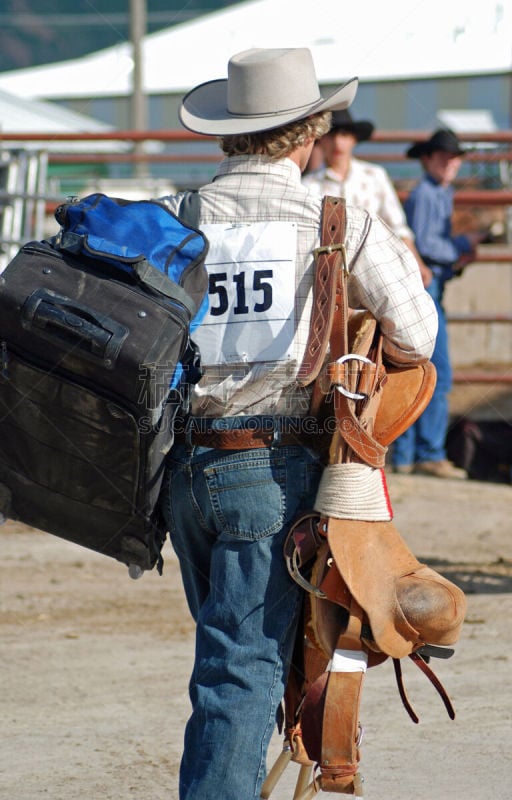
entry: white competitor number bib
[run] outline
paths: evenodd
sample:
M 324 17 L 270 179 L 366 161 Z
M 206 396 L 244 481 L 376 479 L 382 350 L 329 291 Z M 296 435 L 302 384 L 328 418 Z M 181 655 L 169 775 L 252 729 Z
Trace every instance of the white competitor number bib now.
M 242 224 L 209 224 L 200 226 L 210 244 L 206 261 L 209 277 L 209 311 L 193 337 L 200 349 L 202 363 L 206 365 L 288 360 L 293 358 L 295 278 L 297 227 L 295 223 L 279 221 Z

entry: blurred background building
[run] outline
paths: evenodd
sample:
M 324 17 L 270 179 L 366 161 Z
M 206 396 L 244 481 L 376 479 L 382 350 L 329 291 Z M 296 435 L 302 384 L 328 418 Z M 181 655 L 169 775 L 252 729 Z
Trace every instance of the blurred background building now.
M 118 44 L 130 38 L 130 0 L 103 0 L 96 5 L 87 0 L 35 0 L 2 0 L 0 12 L 0 72 L 77 58 L 92 52 Z M 235 0 L 145 0 L 148 33 L 188 21 L 206 13 L 232 5 Z
M 438 110 L 486 110 L 498 129 L 511 127 L 512 71 L 512 0 L 490 0 L 480 4 L 459 0 L 418 0 L 389 0 L 385 5 L 366 0 L 355 4 L 342 0 L 316 0 L 315 5 L 298 10 L 296 0 L 246 0 L 242 2 L 147 0 L 103 0 L 100 13 L 84 0 L 70 5 L 64 0 L 47 3 L 40 0 L 10 0 L 10 12 L 0 12 L 0 88 L 19 96 L 54 102 L 123 130 L 133 126 L 134 57 L 129 10 L 144 9 L 139 71 L 140 85 L 145 97 L 148 129 L 179 128 L 178 109 L 182 94 L 196 83 L 225 75 L 229 55 L 251 47 L 284 47 L 307 46 L 312 50 L 321 86 L 326 90 L 357 74 L 361 84 L 352 110 L 356 117 L 372 119 L 379 130 L 428 130 L 439 124 Z

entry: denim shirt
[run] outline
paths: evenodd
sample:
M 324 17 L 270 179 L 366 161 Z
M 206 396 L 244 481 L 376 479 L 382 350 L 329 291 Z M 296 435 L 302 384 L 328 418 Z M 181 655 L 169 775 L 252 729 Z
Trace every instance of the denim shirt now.
M 452 236 L 453 187 L 440 185 L 432 176 L 425 174 L 421 181 L 414 187 L 404 204 L 407 220 L 415 236 L 415 243 L 418 251 L 426 264 L 431 268 L 434 275 L 444 281 L 448 280 L 454 276 L 453 266 L 461 254 L 472 251 L 471 245 L 466 235 Z

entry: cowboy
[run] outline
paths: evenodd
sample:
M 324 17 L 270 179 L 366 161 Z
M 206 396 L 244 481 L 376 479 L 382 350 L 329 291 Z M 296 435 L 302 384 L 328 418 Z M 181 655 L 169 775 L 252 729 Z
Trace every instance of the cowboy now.
M 452 235 L 453 183 L 461 167 L 465 151 L 454 132 L 448 129 L 438 129 L 427 140 L 415 143 L 405 152 L 408 158 L 421 160 L 423 176 L 411 192 L 405 203 L 405 209 L 408 221 L 415 234 L 417 247 L 432 276 L 427 289 L 436 304 L 439 324 L 432 360 L 437 370 L 437 384 L 429 405 L 414 425 L 394 442 L 392 454 L 393 471 L 403 474 L 416 473 L 444 479 L 467 479 L 467 472 L 447 460 L 446 439 L 449 422 L 449 395 L 452 385 L 452 374 L 447 325 L 443 302 L 445 283 L 458 275 L 476 256 L 475 247 L 486 237 L 485 233 L 476 231 Z
M 189 131 L 218 137 L 224 157 L 212 182 L 193 192 L 162 198 L 174 212 L 195 195 L 198 227 L 208 236 L 209 314 L 195 336 L 201 352 L 204 375 L 192 392 L 190 414 L 168 457 L 160 504 L 180 566 L 186 597 L 196 624 L 195 660 L 190 684 L 191 714 L 187 724 L 180 773 L 180 800 L 247 800 L 258 797 L 266 769 L 267 749 L 279 715 L 303 594 L 288 574 L 282 548 L 291 523 L 300 512 L 312 508 L 324 463 L 315 447 L 314 422 L 307 417 L 311 388 L 296 380 L 304 359 L 313 304 L 314 252 L 320 241 L 321 199 L 300 183 L 315 141 L 329 130 L 332 111 L 347 109 L 356 94 L 357 78 L 351 78 L 325 97 L 320 93 L 311 53 L 306 49 L 249 49 L 230 58 L 226 77 L 198 85 L 183 98 L 179 119 Z M 422 363 L 430 357 L 437 327 L 435 308 L 423 286 L 412 254 L 381 220 L 364 210 L 348 208 L 346 247 L 351 307 L 366 307 L 379 321 L 384 333 L 386 358 L 394 364 Z
M 333 111 L 331 129 L 319 141 L 316 146 L 321 153 L 322 163 L 317 168 L 304 174 L 302 181 L 310 190 L 315 191 L 321 196 L 328 195 L 344 197 L 347 204 L 361 207 L 381 217 L 396 235 L 400 237 L 415 255 L 425 287 L 431 279 L 431 273 L 423 262 L 414 244 L 414 235 L 407 223 L 404 211 L 389 175 L 383 167 L 355 157 L 352 153 L 358 144 L 371 138 L 374 131 L 374 124 L 368 120 L 354 120 L 348 110 Z

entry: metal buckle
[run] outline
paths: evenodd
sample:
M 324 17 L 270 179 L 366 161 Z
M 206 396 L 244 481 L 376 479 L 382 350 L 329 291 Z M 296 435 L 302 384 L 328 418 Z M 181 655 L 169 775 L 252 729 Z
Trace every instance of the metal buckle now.
M 291 553 L 286 553 L 285 556 L 287 567 L 290 575 L 298 585 L 309 593 L 321 599 L 326 599 L 327 595 L 320 588 L 313 585 L 301 574 L 300 569 L 301 564 L 299 558 L 299 550 L 295 547 Z
M 273 447 L 278 447 L 281 441 L 281 436 L 282 436 L 280 428 L 278 426 L 273 428 L 272 433 L 272 440 L 270 445 L 271 449 Z
M 346 248 L 344 243 L 334 243 L 329 245 L 321 245 L 315 249 L 314 254 L 315 258 L 321 255 L 329 255 L 334 252 L 339 251 L 341 252 L 343 264 L 343 270 L 347 275 L 349 271 L 347 259 Z
M 367 357 L 357 354 L 348 354 L 341 357 L 335 362 L 340 364 L 352 360 L 359 361 L 366 364 L 372 364 L 373 362 Z M 349 392 L 344 386 L 337 385 L 335 387 L 341 394 L 350 399 L 357 400 L 367 399 L 367 394 Z
M 359 747 L 361 744 L 365 734 L 365 730 L 359 721 L 358 726 L 358 733 L 356 741 L 356 747 Z
M 319 255 L 326 254 L 328 255 L 336 251 L 342 251 L 345 249 L 345 245 L 342 243 L 337 243 L 339 244 L 322 245 L 315 249 L 315 253 Z

